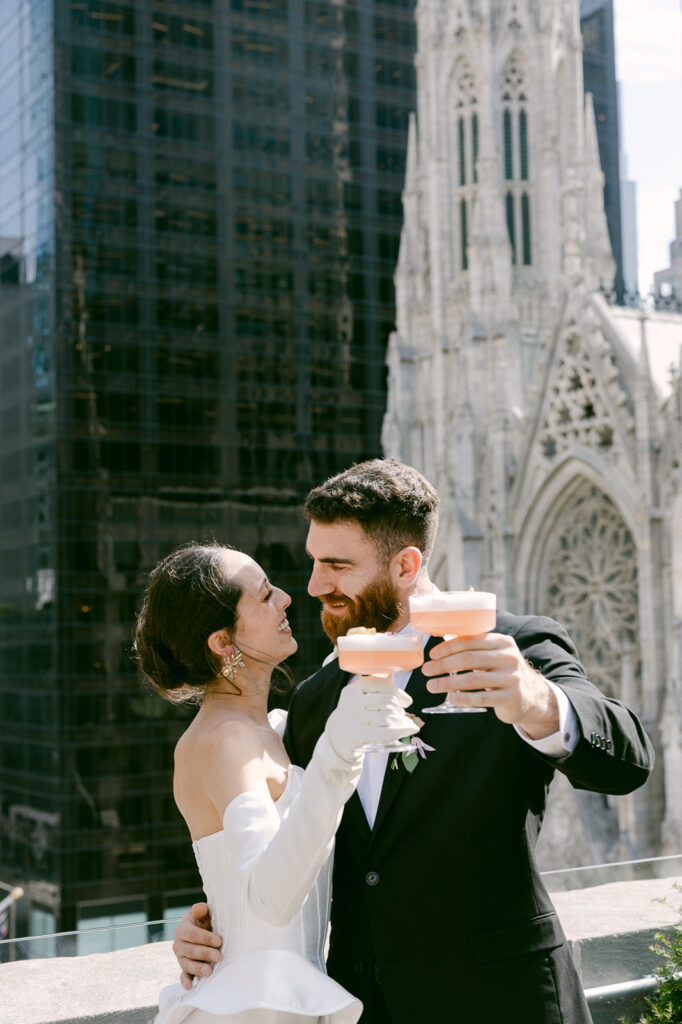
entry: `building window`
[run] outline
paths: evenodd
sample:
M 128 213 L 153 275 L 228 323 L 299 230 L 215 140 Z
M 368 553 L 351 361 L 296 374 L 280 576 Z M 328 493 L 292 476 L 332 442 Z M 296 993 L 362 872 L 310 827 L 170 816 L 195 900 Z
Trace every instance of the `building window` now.
M 466 59 L 460 58 L 455 65 L 453 100 L 456 113 L 456 123 L 454 165 L 457 169 L 456 190 L 453 205 L 457 222 L 456 229 L 460 246 L 460 270 L 468 270 L 468 225 L 477 180 L 478 132 L 477 98 L 475 81 L 471 67 Z
M 604 51 L 604 45 L 602 37 L 602 11 L 597 11 L 595 14 L 581 21 L 581 32 L 584 50 L 596 54 L 602 54 Z
M 467 212 L 467 204 L 465 199 L 460 200 L 460 229 L 461 251 L 461 270 L 468 270 L 468 235 Z
M 527 116 L 525 110 L 521 109 L 519 113 L 519 137 L 520 159 L 520 176 L 522 180 L 528 181 L 528 144 L 527 121 Z
M 511 192 L 508 192 L 506 196 L 506 214 L 507 226 L 512 255 L 512 262 L 515 266 L 517 261 L 516 252 L 515 218 L 514 215 L 514 198 Z
M 503 112 L 502 125 L 505 179 L 507 186 L 505 201 L 507 227 L 513 265 L 531 266 L 532 261 L 532 237 L 531 204 L 529 187 L 531 166 L 528 113 L 528 99 L 525 86 L 522 58 L 514 52 L 506 63 L 503 76 Z
M 112 951 L 147 942 L 147 915 L 144 901 L 140 899 L 123 899 L 109 903 L 105 902 L 79 905 L 77 928 L 77 955 Z
M 530 205 L 529 198 L 527 193 L 523 193 L 521 199 L 522 230 L 523 252 L 523 263 L 527 266 L 531 265 L 531 235 L 530 212 Z

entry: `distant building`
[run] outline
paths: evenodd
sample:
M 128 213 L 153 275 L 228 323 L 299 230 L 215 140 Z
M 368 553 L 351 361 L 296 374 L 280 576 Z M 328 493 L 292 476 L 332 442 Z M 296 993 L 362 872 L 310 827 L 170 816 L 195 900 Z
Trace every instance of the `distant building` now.
M 656 304 L 662 308 L 668 307 L 682 311 L 682 189 L 680 189 L 680 195 L 675 204 L 675 238 L 670 244 L 670 267 L 654 273 L 654 293 Z
M 621 239 L 622 245 L 622 265 L 624 296 L 625 304 L 634 303 L 639 295 L 638 264 L 637 182 L 629 178 L 627 157 L 623 147 L 623 141 L 621 137 L 621 148 L 619 164 L 620 172 Z M 619 86 L 619 111 L 622 111 L 622 91 Z
M 171 795 L 172 746 L 188 717 L 142 690 L 131 657 L 132 626 L 148 569 L 178 543 L 212 536 L 250 551 L 295 597 L 290 616 L 301 648 L 293 669 L 300 678 L 327 654 L 316 602 L 308 598 L 301 503 L 310 486 L 359 459 L 378 455 L 385 402 L 385 346 L 394 321 L 393 275 L 400 234 L 408 110 L 414 109 L 414 26 L 411 2 L 332 4 L 315 0 L 237 0 L 213 5 L 193 0 L 90 0 L 34 4 L 8 0 L 2 5 L 0 89 L 0 288 L 0 702 L 4 734 L 0 746 L 0 877 L 25 884 L 33 933 L 79 929 L 79 948 L 97 948 L 93 924 L 138 923 L 175 914 L 199 892 L 189 839 Z
M 682 409 L 681 316 L 614 307 L 605 302 L 600 286 L 613 275 L 597 130 L 591 96 L 583 95 L 577 0 L 500 0 L 484 5 L 424 0 L 418 5 L 417 115 L 410 123 L 404 203 L 405 217 L 396 276 L 397 327 L 389 342 L 389 391 L 383 435 L 385 451 L 422 469 L 443 496 L 439 536 L 431 564 L 436 584 L 449 589 L 480 588 L 497 592 L 499 606 L 513 611 L 550 614 L 567 625 L 591 677 L 607 693 L 640 712 L 659 752 L 659 769 L 647 786 L 629 797 L 607 798 L 560 787 L 543 831 L 543 865 L 559 867 L 678 851 L 682 840 L 682 701 L 682 467 Z
M 612 0 L 580 0 L 580 23 L 583 45 L 583 68 L 584 90 L 592 95 L 599 148 L 600 163 L 604 176 L 604 203 L 612 252 L 616 265 L 614 286 L 619 302 L 627 289 L 624 282 L 623 247 L 621 219 L 621 201 L 620 144 L 618 88 L 615 69 L 614 13 Z M 607 287 L 612 282 L 603 282 Z

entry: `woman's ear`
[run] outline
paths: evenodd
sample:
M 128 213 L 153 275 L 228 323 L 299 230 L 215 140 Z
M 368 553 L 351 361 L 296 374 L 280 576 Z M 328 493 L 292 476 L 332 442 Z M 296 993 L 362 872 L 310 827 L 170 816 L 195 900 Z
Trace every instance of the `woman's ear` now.
M 395 582 L 398 587 L 402 589 L 410 588 L 414 583 L 418 575 L 422 565 L 423 559 L 421 551 L 417 548 L 413 546 L 408 546 L 398 551 L 391 561 L 391 571 Z
M 224 628 L 209 635 L 207 642 L 209 648 L 211 652 L 222 658 L 226 657 L 231 657 L 235 652 L 233 642 Z

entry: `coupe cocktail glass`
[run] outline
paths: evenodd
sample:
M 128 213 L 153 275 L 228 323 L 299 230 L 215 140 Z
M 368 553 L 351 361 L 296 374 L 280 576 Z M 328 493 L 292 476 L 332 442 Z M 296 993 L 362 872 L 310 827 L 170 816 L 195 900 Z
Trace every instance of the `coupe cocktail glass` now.
M 409 597 L 410 625 L 421 632 L 449 639 L 456 637 L 469 637 L 481 635 L 494 629 L 496 620 L 496 594 L 471 590 L 438 592 Z M 421 709 L 424 713 L 435 714 L 472 713 L 484 712 L 486 708 L 474 707 L 458 707 L 453 705 L 446 694 L 446 698 L 441 704 Z
M 371 676 L 387 686 L 391 683 L 394 672 L 411 671 L 423 664 L 423 637 L 419 634 L 398 634 L 372 633 L 368 631 L 348 634 L 337 639 L 339 667 L 344 671 L 357 675 Z M 372 752 L 394 752 L 407 753 L 417 750 L 416 744 L 407 739 L 367 745 L 366 750 Z

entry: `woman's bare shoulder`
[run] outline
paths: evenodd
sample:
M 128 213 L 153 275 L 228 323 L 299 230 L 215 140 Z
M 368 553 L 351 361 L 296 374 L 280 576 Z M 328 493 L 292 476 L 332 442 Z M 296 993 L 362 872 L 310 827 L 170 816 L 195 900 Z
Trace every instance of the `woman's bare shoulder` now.
M 223 768 L 241 765 L 245 759 L 262 756 L 265 748 L 263 735 L 255 725 L 238 718 L 220 718 L 193 722 L 191 727 L 180 737 L 175 749 L 175 769 L 187 763 L 205 765 L 218 759 Z

